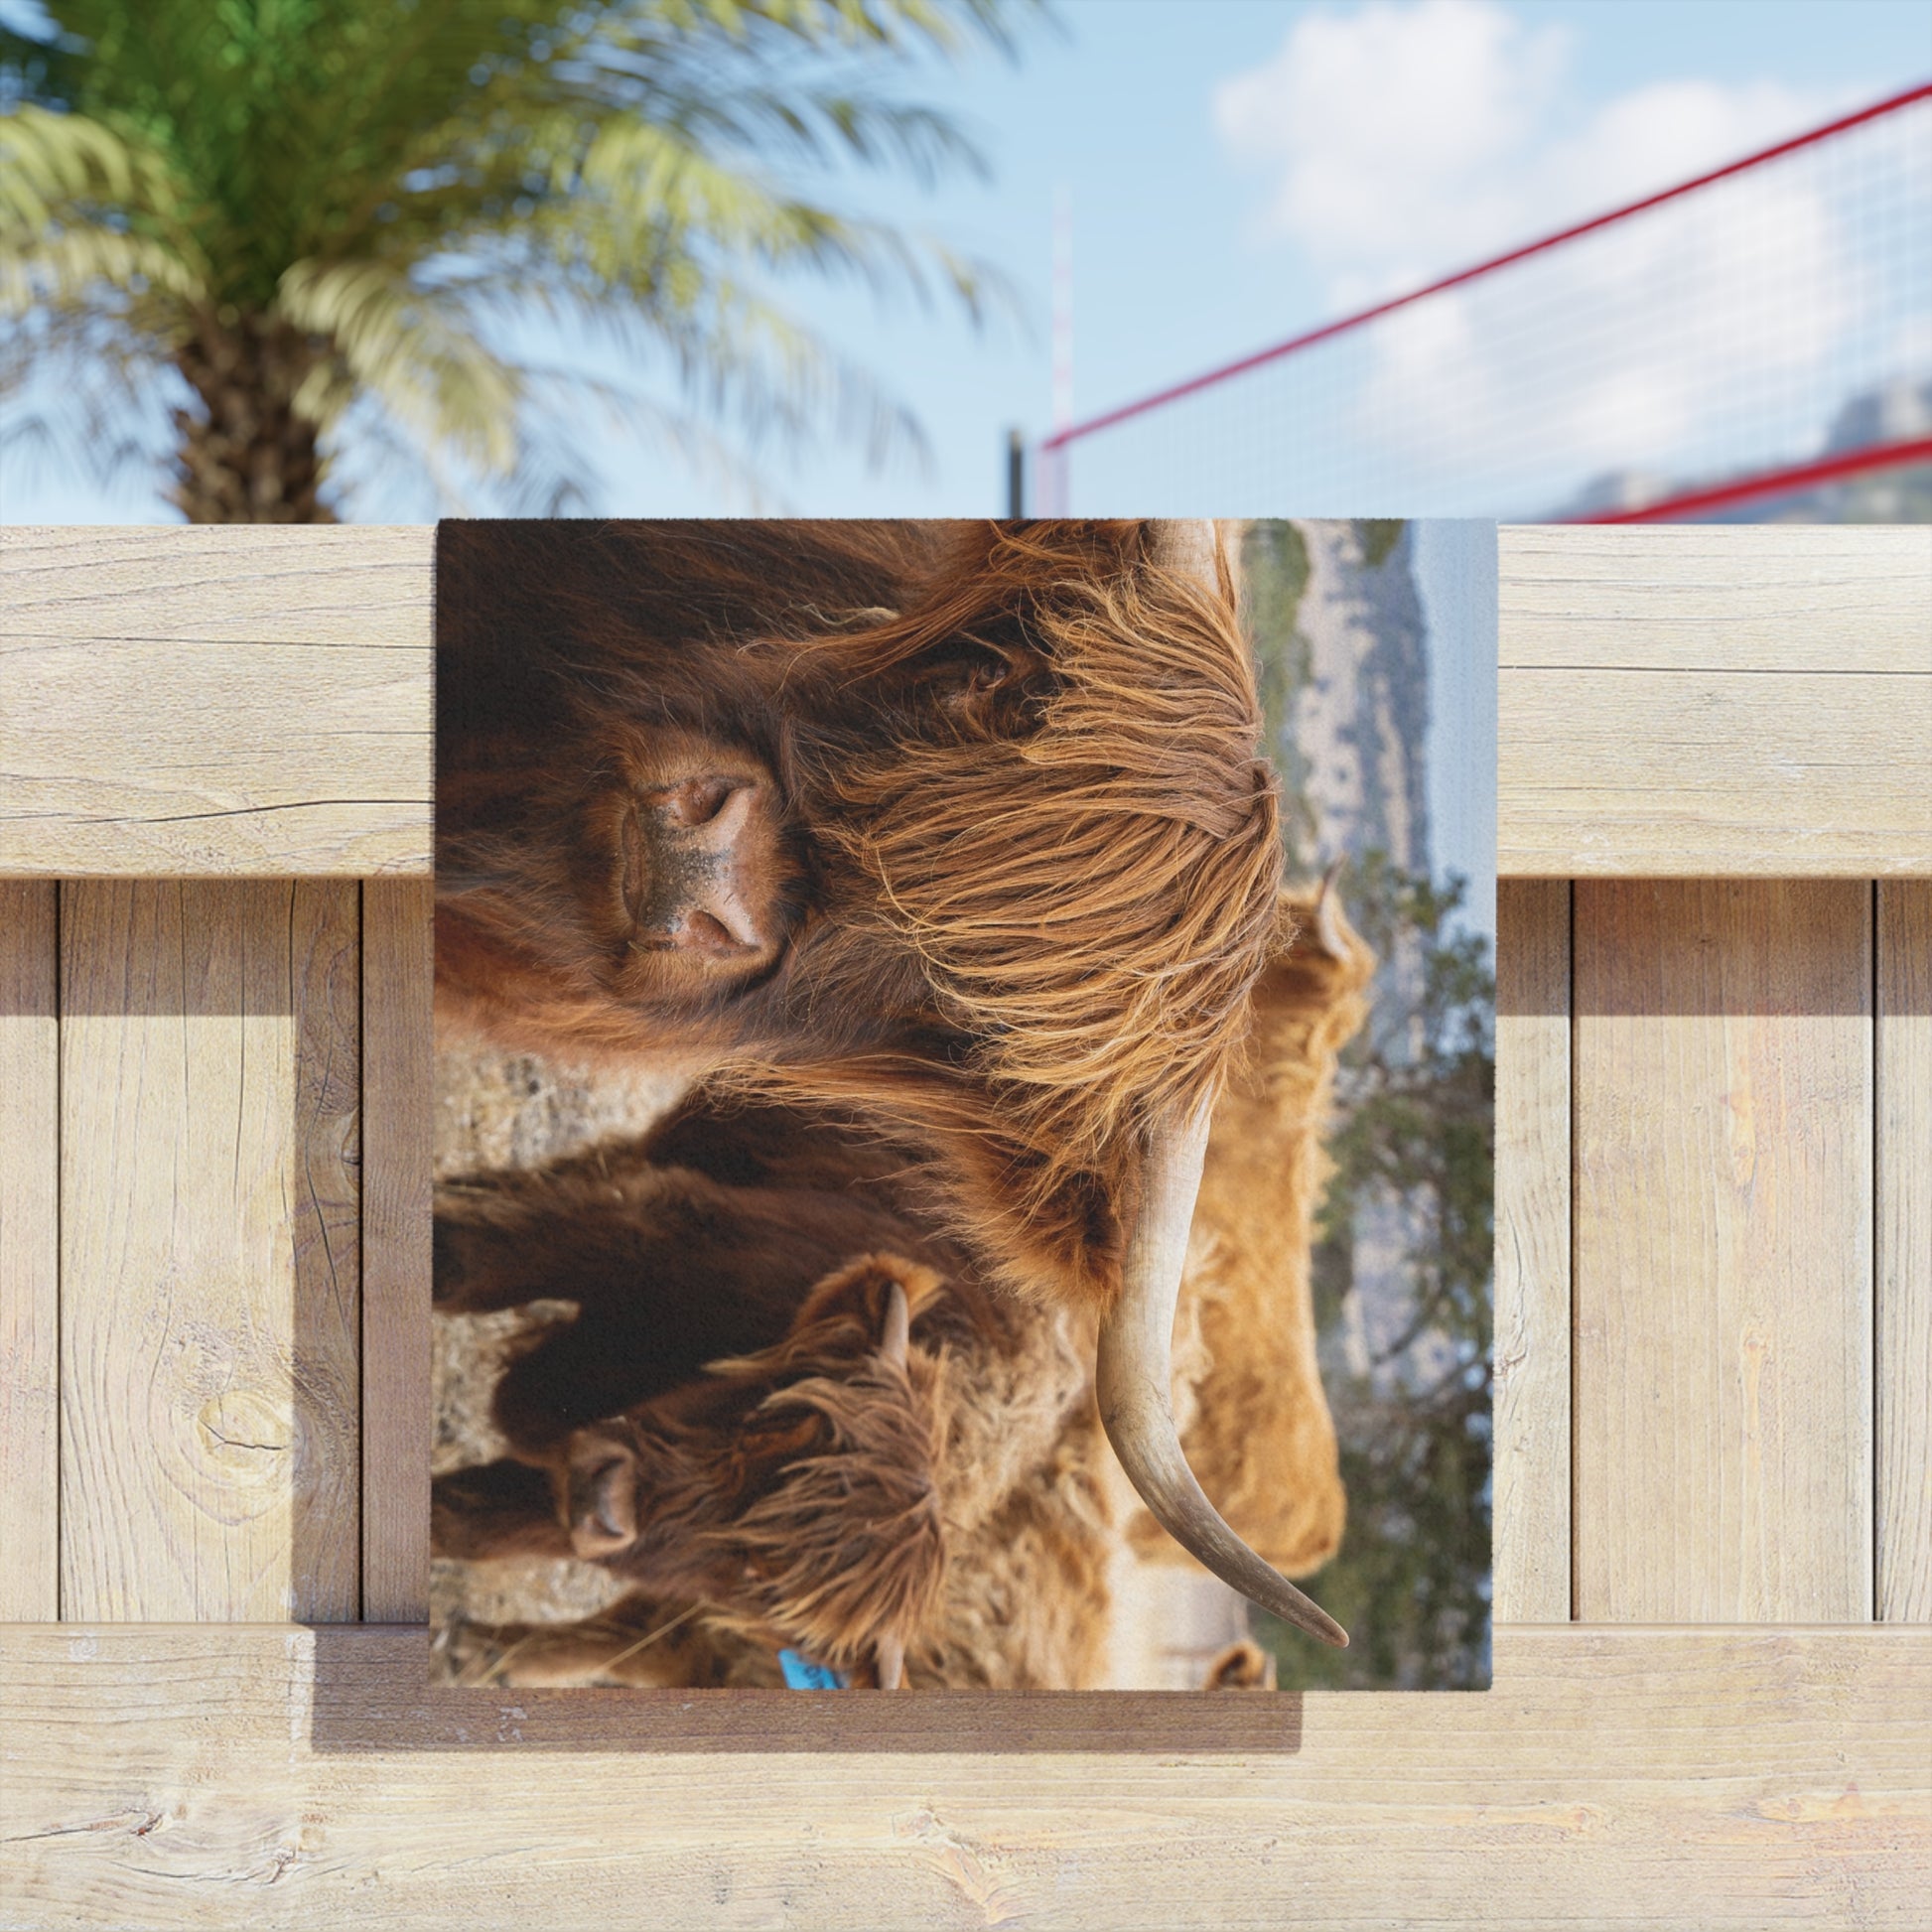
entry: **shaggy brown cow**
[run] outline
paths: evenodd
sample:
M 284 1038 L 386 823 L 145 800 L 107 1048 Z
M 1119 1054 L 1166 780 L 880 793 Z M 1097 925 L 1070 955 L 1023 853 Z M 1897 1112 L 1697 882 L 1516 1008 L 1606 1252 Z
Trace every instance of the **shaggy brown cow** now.
M 1143 1141 L 1165 1116 L 1186 1114 L 1217 1090 L 1247 991 L 1266 954 L 1279 870 L 1276 779 L 1261 758 L 1251 656 L 1208 558 L 1153 560 L 1162 525 L 686 524 L 445 526 L 440 600 L 437 965 L 440 1011 L 507 1041 L 576 1058 L 616 1052 L 732 1071 L 769 1095 L 856 1105 L 939 1153 L 946 1203 L 997 1274 L 1022 1293 L 1062 1292 L 1104 1308 L 1116 1298 Z M 570 593 L 529 594 L 563 573 Z
M 473 1661 L 479 1641 L 516 1644 L 519 1670 L 500 1681 L 553 1681 L 560 1667 L 608 1674 L 647 1630 L 697 1611 L 711 1651 L 694 1655 L 691 1642 L 641 1661 L 626 1682 L 709 1682 L 735 1653 L 794 1647 L 865 1682 L 895 1687 L 906 1662 L 919 1684 L 1082 1687 L 1095 1681 L 1105 1662 L 1108 1563 L 1118 1542 L 1103 1487 L 1083 1321 L 1067 1311 L 1029 1309 L 962 1276 L 941 1288 L 930 1270 L 897 1255 L 870 1255 L 813 1288 L 784 1339 L 527 1451 L 531 1463 L 501 1462 L 437 1478 L 432 1533 L 437 1554 L 470 1559 L 576 1554 L 637 1585 L 629 1609 L 544 1632 L 463 1632 L 462 1656 Z
M 708 1625 L 771 1647 L 798 1646 L 821 1660 L 897 1688 L 905 1643 L 926 1621 L 938 1588 L 944 1553 L 935 1470 L 937 1370 L 931 1356 L 908 1343 L 911 1309 L 932 1299 L 938 1278 L 901 1258 L 865 1256 L 813 1288 L 781 1341 L 753 1355 L 711 1363 L 706 1374 L 566 1439 L 544 1468 L 505 1463 L 438 1479 L 433 1504 L 433 1543 L 443 1556 L 573 1555 L 604 1563 L 649 1598 L 705 1604 Z
M 1253 666 L 1209 525 L 768 525 L 764 524 L 450 527 L 439 582 L 438 967 L 440 1012 L 514 1041 L 567 1054 L 667 1053 L 748 1091 L 851 1111 L 886 1128 L 917 1182 L 921 1217 L 965 1244 L 995 1282 L 1099 1312 L 1099 1410 L 1125 1468 L 1157 1518 L 1216 1572 L 1269 1607 L 1333 1642 L 1341 1631 L 1229 1533 L 1188 1473 L 1166 1406 L 1168 1339 L 1207 1120 L 1270 937 L 1280 866 L 1276 780 L 1260 757 Z
M 988 1293 L 964 1252 L 897 1208 L 891 1150 L 776 1109 L 722 1115 L 689 1107 L 636 1150 L 607 1149 L 543 1173 L 445 1185 L 439 1205 L 440 1281 L 456 1305 L 480 1310 L 548 1294 L 577 1298 L 585 1312 L 514 1365 L 498 1391 L 499 1419 L 548 1479 L 511 1463 L 438 1482 L 438 1549 L 450 1556 L 576 1548 L 648 1586 L 635 1616 L 607 1614 L 592 1629 L 509 1635 L 531 1677 L 625 1656 L 668 1603 L 706 1594 L 698 1574 L 770 1478 L 745 1486 L 764 1436 L 752 1424 L 742 1452 L 725 1440 L 792 1361 L 847 1362 L 853 1401 L 876 1404 L 882 1392 L 858 1372 L 868 1350 L 800 1343 L 817 1311 L 885 1273 L 901 1282 L 916 1312 L 913 1382 L 935 1402 L 936 1434 L 873 1432 L 851 1450 L 855 1496 L 843 1626 L 806 1636 L 799 1612 L 765 1614 L 764 1629 L 843 1665 L 912 1643 L 917 1682 L 1082 1686 L 1100 1672 L 1116 1515 L 1107 1500 L 1079 1319 Z M 1188 1449 L 1235 1528 L 1283 1569 L 1305 1575 L 1334 1552 L 1343 1512 L 1333 1431 L 1314 1366 L 1307 1258 L 1322 1175 L 1319 1150 L 1337 1049 L 1360 1023 L 1371 957 L 1326 897 L 1284 900 L 1282 930 L 1308 929 L 1256 985 L 1247 1045 L 1215 1118 L 1181 1304 L 1182 1367 L 1173 1392 L 1189 1423 Z M 928 1484 L 940 1500 L 951 1559 L 932 1619 L 916 1632 L 902 1614 L 910 1595 L 889 1568 L 863 1586 L 876 1498 Z M 689 1384 L 705 1346 L 743 1348 L 772 1329 L 843 1241 L 916 1249 L 925 1262 L 879 1257 L 810 1291 L 791 1336 L 774 1351 Z M 651 1682 L 714 1681 L 687 1640 L 634 1665 Z M 704 1422 L 703 1448 L 665 1473 L 664 1430 L 688 1415 Z M 828 1544 L 823 1518 L 803 1518 L 773 1543 L 811 1553 Z M 713 1629 L 744 1621 L 727 1563 Z M 906 1458 L 894 1482 L 871 1459 L 888 1441 Z M 647 1512 L 658 1527 L 641 1536 L 638 1497 L 674 1497 Z M 666 1524 L 691 1541 L 696 1554 L 669 1554 Z M 589 1422 L 637 1403 L 619 1426 Z M 786 1506 L 772 1501 L 756 1518 L 770 1525 Z M 1156 1531 L 1129 1528 L 1143 1551 Z

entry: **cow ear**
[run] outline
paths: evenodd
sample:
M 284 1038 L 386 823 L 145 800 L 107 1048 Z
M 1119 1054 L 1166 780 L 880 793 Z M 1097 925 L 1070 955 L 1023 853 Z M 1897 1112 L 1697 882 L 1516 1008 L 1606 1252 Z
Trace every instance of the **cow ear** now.
M 827 1322 L 841 1323 L 851 1338 L 839 1345 L 847 1352 L 876 1354 L 905 1366 L 911 1317 L 940 1288 L 939 1278 L 931 1269 L 893 1253 L 862 1256 L 815 1285 L 792 1321 L 794 1336 Z
M 571 1542 L 576 1555 L 589 1559 L 606 1558 L 631 1548 L 637 1537 L 637 1463 L 631 1451 L 621 1444 L 602 1438 L 593 1442 L 572 1444 L 568 1487 Z

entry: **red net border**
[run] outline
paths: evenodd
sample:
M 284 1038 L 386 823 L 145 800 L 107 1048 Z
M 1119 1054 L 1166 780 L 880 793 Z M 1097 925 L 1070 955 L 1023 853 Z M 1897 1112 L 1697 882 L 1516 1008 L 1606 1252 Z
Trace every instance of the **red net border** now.
M 1932 461 L 1932 436 L 1858 450 L 1808 464 L 1756 474 L 1703 489 L 1679 494 L 1631 509 L 1601 512 L 1563 520 L 1583 524 L 1625 524 L 1677 520 L 1866 474 Z
M 1399 296 L 1306 332 L 1050 434 L 1035 446 L 1039 457 L 1053 462 L 1075 442 L 1358 329 L 1388 315 L 1765 164 L 1932 98 L 1930 80 L 1660 192 L 1544 236 Z M 1865 448 L 1806 464 L 1756 474 L 1629 509 L 1598 512 L 1566 520 L 1588 524 L 1628 524 L 1693 516 L 1879 471 L 1932 461 L 1932 437 Z

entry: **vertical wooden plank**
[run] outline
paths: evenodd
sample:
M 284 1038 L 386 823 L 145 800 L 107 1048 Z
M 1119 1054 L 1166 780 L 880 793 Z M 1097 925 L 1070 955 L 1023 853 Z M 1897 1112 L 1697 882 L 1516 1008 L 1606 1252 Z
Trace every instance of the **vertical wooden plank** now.
M 1498 886 L 1496 1064 L 1494 1615 L 1506 1622 L 1562 1622 L 1571 1616 L 1571 889 L 1567 882 L 1504 879 Z
M 1863 882 L 1576 882 L 1576 1615 L 1583 1620 L 1831 1622 L 1868 1619 L 1871 1600 L 1871 1283 L 1870 887 Z
M 353 1620 L 358 1615 L 361 1466 L 359 1339 L 361 1275 L 361 1016 L 359 886 L 348 880 L 299 880 L 293 883 L 289 925 L 290 987 L 296 1027 L 295 1195 L 285 1236 L 294 1244 L 293 1356 L 296 1432 L 291 1545 L 294 1616 L 309 1622 Z
M 409 1622 L 427 1620 L 430 1429 L 431 1181 L 433 889 L 430 881 L 383 880 L 363 885 L 363 1121 L 365 1164 L 362 1366 L 363 1385 L 362 1614 L 371 1621 Z
M 51 1621 L 59 1616 L 59 1085 L 55 884 L 0 881 L 0 1621 Z
M 351 882 L 79 882 L 65 889 L 62 929 L 62 1608 L 69 1619 L 322 1620 L 355 1615 L 357 1566 L 356 889 Z
M 1877 887 L 1876 1053 L 1876 1232 L 1877 1240 L 1875 1347 L 1876 1615 L 1885 1620 L 1932 1622 L 1932 882 L 1880 882 Z

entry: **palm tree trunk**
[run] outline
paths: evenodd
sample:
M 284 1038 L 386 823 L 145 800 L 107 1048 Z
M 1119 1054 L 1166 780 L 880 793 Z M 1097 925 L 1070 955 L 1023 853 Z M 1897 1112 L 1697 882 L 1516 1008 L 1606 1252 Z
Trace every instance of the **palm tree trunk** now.
M 318 447 L 318 425 L 294 409 L 294 398 L 319 356 L 313 341 L 276 317 L 245 313 L 228 321 L 204 314 L 194 337 L 177 350 L 175 360 L 201 405 L 176 411 L 178 479 L 171 497 L 193 523 L 334 522 L 334 512 L 318 497 L 326 467 Z

